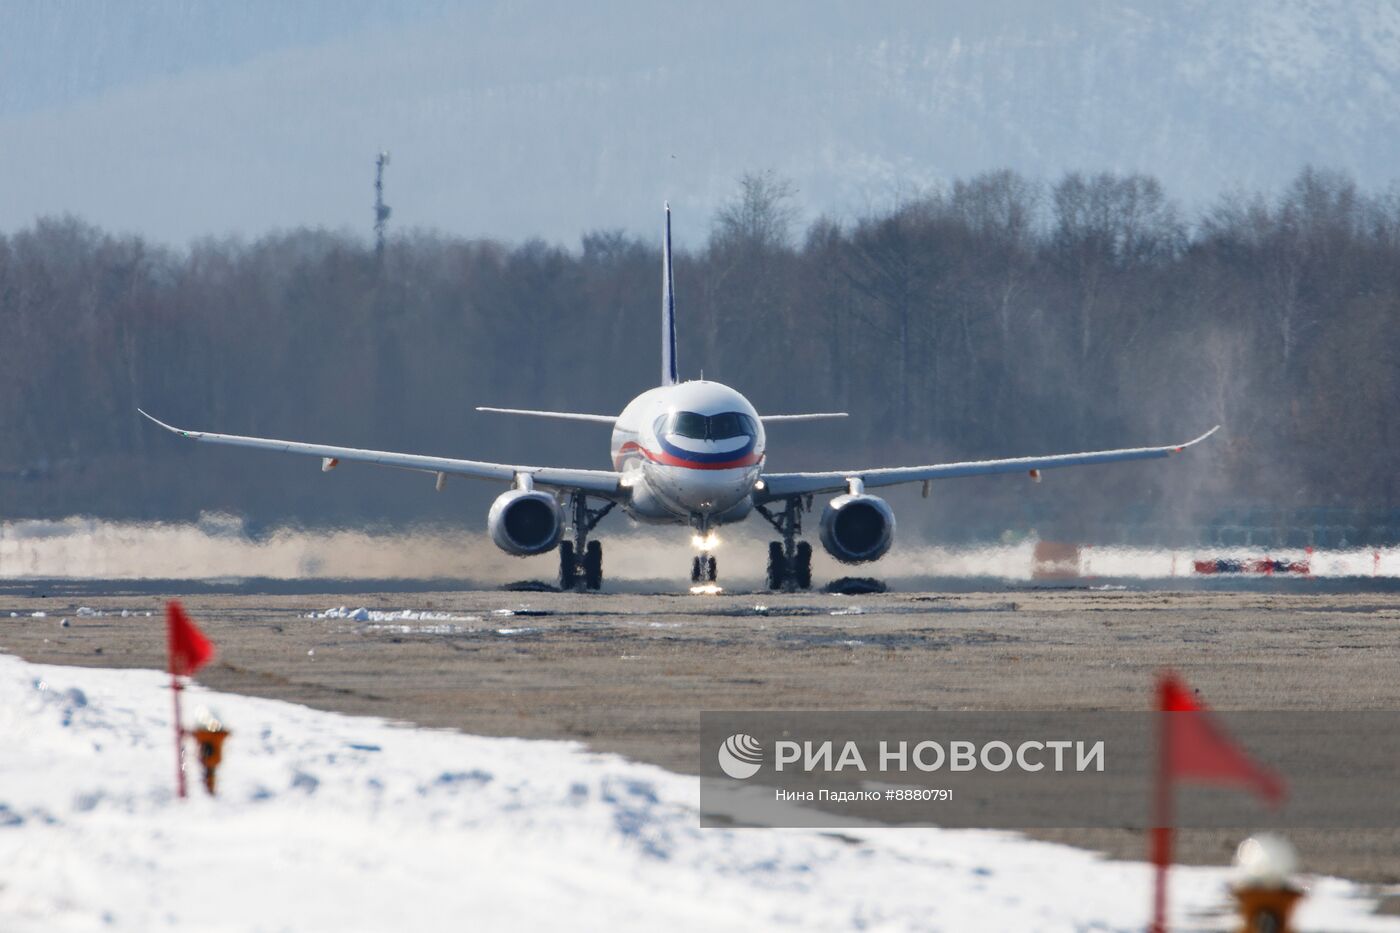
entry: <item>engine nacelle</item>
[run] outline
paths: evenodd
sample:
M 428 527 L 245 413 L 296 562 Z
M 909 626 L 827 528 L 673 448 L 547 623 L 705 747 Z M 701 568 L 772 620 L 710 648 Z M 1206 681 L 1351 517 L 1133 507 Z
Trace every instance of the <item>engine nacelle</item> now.
M 863 494 L 844 494 L 832 500 L 824 509 L 820 523 L 820 539 L 826 551 L 842 563 L 861 563 L 877 560 L 885 554 L 892 545 L 896 518 L 887 503 L 882 498 Z
M 518 556 L 537 555 L 553 549 L 563 536 L 564 520 L 561 508 L 552 495 L 538 490 L 513 489 L 504 493 L 493 502 L 488 515 L 488 527 L 491 538 L 497 546 L 508 553 Z

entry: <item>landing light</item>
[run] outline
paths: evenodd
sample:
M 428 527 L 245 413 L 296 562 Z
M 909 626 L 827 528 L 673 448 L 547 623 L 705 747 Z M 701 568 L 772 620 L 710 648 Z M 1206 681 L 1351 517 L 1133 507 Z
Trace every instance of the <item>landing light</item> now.
M 716 549 L 720 543 L 718 536 L 715 532 L 711 531 L 704 535 L 695 534 L 692 538 L 692 543 L 695 548 L 704 551 L 711 551 Z
M 717 595 L 723 592 L 723 588 L 713 583 L 691 586 L 690 593 L 696 595 Z

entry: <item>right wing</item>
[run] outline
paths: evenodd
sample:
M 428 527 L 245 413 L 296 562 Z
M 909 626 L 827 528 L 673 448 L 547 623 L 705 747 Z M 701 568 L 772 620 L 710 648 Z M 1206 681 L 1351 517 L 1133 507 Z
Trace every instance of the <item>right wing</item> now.
M 1203 441 L 1220 429 L 1216 426 L 1196 439 L 1178 445 L 1110 450 L 998 460 L 965 462 L 908 467 L 801 473 L 775 473 L 762 475 L 763 489 L 754 493 L 756 501 L 763 503 L 792 496 L 845 491 L 853 479 L 860 480 L 864 487 L 869 488 L 921 481 L 979 475 L 1020 472 L 1036 473 L 1040 470 L 1073 466 L 1169 457 Z
M 141 414 L 161 427 L 176 434 L 202 442 L 287 452 L 322 457 L 324 470 L 341 461 L 364 462 L 404 469 L 447 475 L 459 475 L 473 478 L 513 482 L 521 474 L 530 475 L 536 485 L 564 489 L 575 489 L 614 500 L 621 496 L 620 473 L 604 471 L 510 465 L 392 452 L 311 444 L 281 440 L 183 430 L 169 425 L 138 409 Z
M 535 410 L 530 410 L 477 406 L 475 410 L 482 412 L 499 413 L 532 416 L 537 417 L 611 424 L 615 424 L 617 420 L 616 416 Z

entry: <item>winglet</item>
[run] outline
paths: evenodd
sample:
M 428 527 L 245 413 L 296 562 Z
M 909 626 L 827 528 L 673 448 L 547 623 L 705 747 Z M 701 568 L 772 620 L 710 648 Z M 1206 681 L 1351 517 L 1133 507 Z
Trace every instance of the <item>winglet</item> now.
M 662 386 L 675 385 L 679 380 L 676 350 L 675 307 L 672 262 L 671 215 L 669 202 L 664 202 L 665 222 L 663 245 L 663 257 Z
M 177 428 L 162 421 L 156 418 L 138 407 L 137 409 L 138 413 L 168 431 L 187 437 L 198 437 L 197 432 L 190 432 Z
M 1205 440 L 1220 430 L 1221 425 L 1216 425 L 1206 432 L 1194 439 L 1175 447 L 1172 452 L 1180 452 Z

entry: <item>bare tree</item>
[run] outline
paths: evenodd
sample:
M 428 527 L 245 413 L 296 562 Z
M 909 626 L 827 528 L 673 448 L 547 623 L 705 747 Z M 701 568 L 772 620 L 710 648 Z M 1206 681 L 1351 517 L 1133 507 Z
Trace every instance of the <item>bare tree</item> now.
M 780 177 L 773 169 L 743 174 L 739 180 L 739 192 L 716 213 L 711 244 L 729 248 L 768 251 L 782 249 L 791 246 L 792 231 L 798 220 L 799 212 L 795 202 L 797 188 L 790 180 Z
M 1139 175 L 1068 175 L 1050 188 L 1006 171 L 975 176 L 848 223 L 820 219 L 800 239 L 794 186 L 770 172 L 746 175 L 716 217 L 707 248 L 677 254 L 684 367 L 735 384 L 767 411 L 810 404 L 851 410 L 856 417 L 838 427 L 784 428 L 780 470 L 824 462 L 833 468 L 905 455 L 967 458 L 1064 447 L 1071 433 L 1094 445 L 1188 429 L 1218 417 L 1231 427 L 1200 508 L 1277 501 L 1400 506 L 1394 407 L 1400 364 L 1400 189 L 1370 195 L 1341 174 L 1308 168 L 1281 192 L 1224 198 L 1190 228 L 1157 182 Z M 445 500 L 418 482 L 356 470 L 327 479 L 297 462 L 223 455 L 149 434 L 133 413 L 136 403 L 196 427 L 517 461 L 591 465 L 584 428 L 537 432 L 471 413 L 478 403 L 611 411 L 654 381 L 658 251 L 654 238 L 602 230 L 571 249 L 537 240 L 515 245 L 418 232 L 390 240 L 377 267 L 372 243 L 325 231 L 295 230 L 250 240 L 208 239 L 174 252 L 67 218 L 47 218 L 0 239 L 0 517 L 74 514 L 167 519 L 225 507 L 266 521 L 478 520 L 490 487 L 460 486 Z M 989 482 L 931 507 L 949 528 L 976 527 L 999 508 L 1006 525 L 1041 520 L 1061 502 L 1110 516 L 1136 506 L 1173 516 L 1179 502 L 1152 502 L 1132 470 L 1066 475 L 1059 483 L 1091 483 L 1095 496 L 1036 497 L 1022 485 Z

